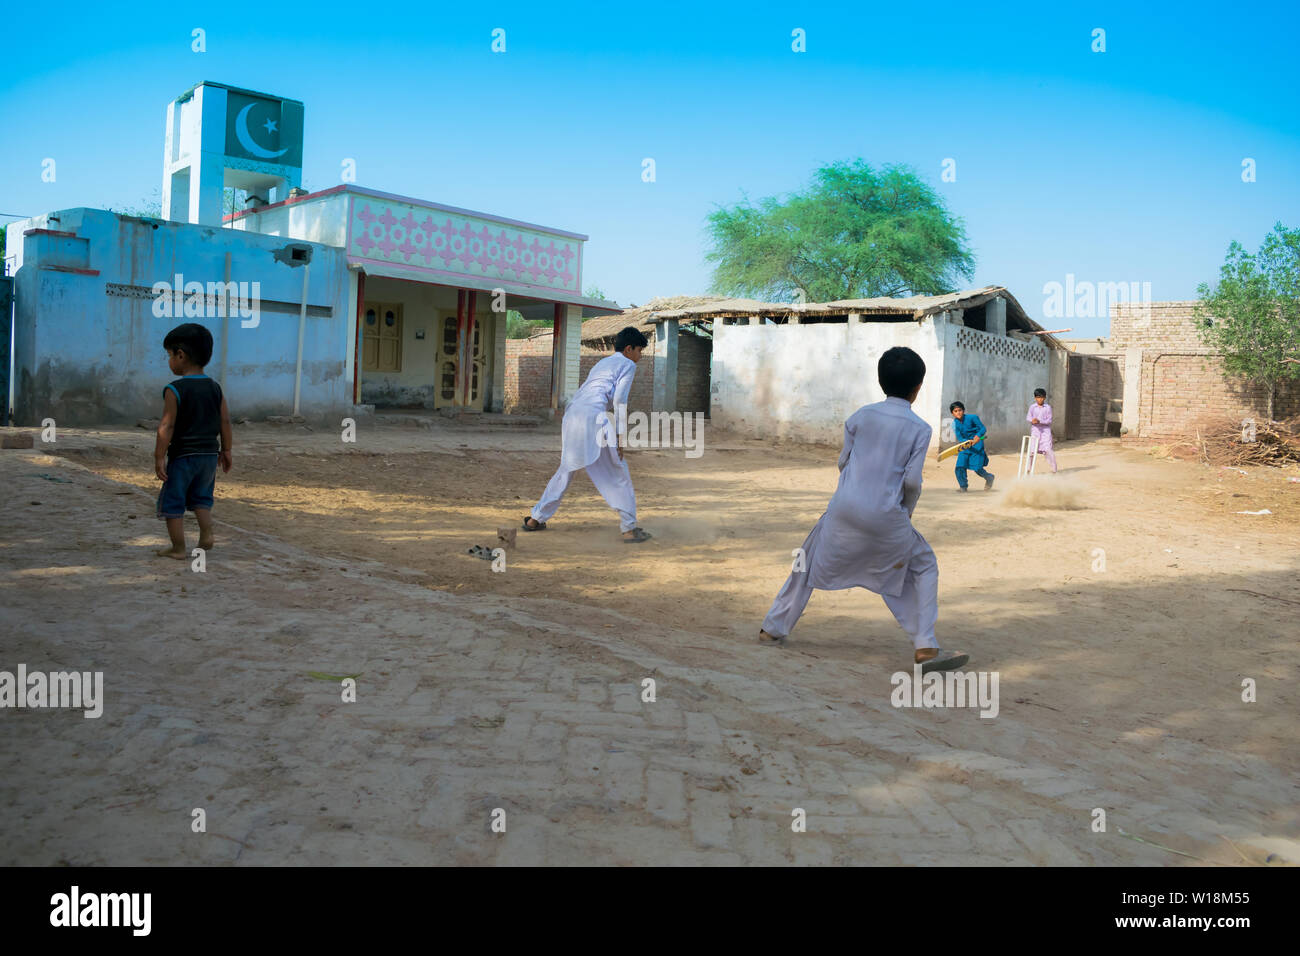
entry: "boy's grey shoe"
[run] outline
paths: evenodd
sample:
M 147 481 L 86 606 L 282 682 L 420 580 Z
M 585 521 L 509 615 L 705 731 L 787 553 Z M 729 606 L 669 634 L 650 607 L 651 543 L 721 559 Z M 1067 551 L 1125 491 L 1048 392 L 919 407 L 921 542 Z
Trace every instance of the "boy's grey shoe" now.
M 991 491 L 994 485 L 994 480 L 995 476 L 991 475 L 985 479 L 985 484 L 984 491 Z
M 922 674 L 934 671 L 944 671 L 963 667 L 969 660 L 969 655 L 949 650 L 940 650 L 938 655 L 921 663 Z
M 968 488 L 964 486 L 959 486 L 957 490 L 960 493 L 964 493 L 968 491 Z

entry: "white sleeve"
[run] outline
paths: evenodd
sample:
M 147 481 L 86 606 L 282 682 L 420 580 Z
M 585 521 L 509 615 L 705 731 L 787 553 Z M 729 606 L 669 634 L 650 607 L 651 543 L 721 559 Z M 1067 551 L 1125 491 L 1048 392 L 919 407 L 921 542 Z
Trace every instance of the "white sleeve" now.
M 902 503 L 910 518 L 920 497 L 922 486 L 922 470 L 932 430 L 927 426 L 918 437 L 911 451 L 904 473 Z
M 614 412 L 620 428 L 620 434 L 626 433 L 626 415 L 619 415 L 619 406 L 626 406 L 636 369 L 635 363 L 629 362 L 620 373 L 615 385 L 613 400 Z
M 854 433 L 846 421 L 844 433 L 844 441 L 842 451 L 838 461 L 838 469 L 842 472 L 846 466 L 851 456 L 855 437 Z

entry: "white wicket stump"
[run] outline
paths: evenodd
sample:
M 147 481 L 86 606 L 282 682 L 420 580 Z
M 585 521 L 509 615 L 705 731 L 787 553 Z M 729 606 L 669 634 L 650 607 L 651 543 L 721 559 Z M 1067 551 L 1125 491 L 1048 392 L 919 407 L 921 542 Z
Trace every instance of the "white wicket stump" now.
M 1017 470 L 1017 478 L 1028 476 L 1034 474 L 1034 468 L 1037 458 L 1039 441 L 1037 435 L 1024 435 L 1022 441 Z

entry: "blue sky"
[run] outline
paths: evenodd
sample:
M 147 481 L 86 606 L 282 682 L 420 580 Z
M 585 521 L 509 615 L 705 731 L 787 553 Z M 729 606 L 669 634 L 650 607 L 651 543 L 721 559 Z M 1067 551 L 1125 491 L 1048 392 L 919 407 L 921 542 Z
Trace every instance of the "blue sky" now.
M 6 68 L 0 81 L 0 213 L 32 214 L 72 206 L 139 206 L 160 189 L 165 109 L 169 100 L 198 81 L 213 80 L 303 100 L 306 108 L 304 185 L 314 190 L 338 184 L 344 159 L 356 160 L 358 184 L 589 234 L 583 279 L 625 305 L 654 296 L 708 291 L 704 219 L 715 206 L 799 189 L 819 165 L 842 158 L 913 165 L 965 221 L 978 266 L 972 285 L 1005 284 L 1033 317 L 1042 319 L 1047 282 L 1149 282 L 1155 300 L 1194 298 L 1197 284 L 1214 278 L 1231 239 L 1255 247 L 1276 221 L 1300 227 L 1300 91 L 1294 67 L 1300 23 L 1298 4 L 1164 4 L 1135 11 L 1122 3 L 869 5 L 749 4 L 364 4 L 320 2 L 298 8 L 248 4 L 134 4 L 127 13 L 89 4 L 21 5 L 6 11 Z M 1105 316 L 1050 323 L 1081 335 L 1106 333 Z M 207 53 L 191 51 L 191 29 L 206 29 Z M 491 30 L 506 30 L 506 54 L 491 53 Z M 41 161 L 57 160 L 57 182 L 41 182 Z M 806 30 L 807 53 L 790 51 L 794 28 Z M 1106 53 L 1091 52 L 1093 29 L 1106 30 Z M 956 160 L 957 182 L 941 183 L 942 162 Z M 1256 160 L 1257 181 L 1242 183 L 1241 163 Z M 640 179 L 645 157 L 656 162 L 657 182 Z

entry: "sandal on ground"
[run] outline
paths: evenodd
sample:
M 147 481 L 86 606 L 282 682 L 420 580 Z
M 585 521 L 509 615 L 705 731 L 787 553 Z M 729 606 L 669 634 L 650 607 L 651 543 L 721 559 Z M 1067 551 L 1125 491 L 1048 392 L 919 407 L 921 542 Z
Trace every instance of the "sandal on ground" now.
M 786 642 L 786 637 L 771 634 L 760 628 L 758 639 L 759 645 L 772 646 L 783 646 Z
M 632 537 L 622 537 L 623 543 L 640 543 L 652 538 L 651 534 L 638 527 L 630 530 L 632 531 Z
M 936 656 L 921 662 L 922 673 L 928 673 L 932 671 L 945 671 L 959 668 L 965 665 L 969 660 L 969 655 L 949 650 L 940 650 Z
M 529 532 L 546 530 L 547 527 L 546 522 L 538 522 L 529 515 L 525 515 L 522 525 L 524 531 Z M 535 526 L 530 526 L 529 523 L 530 519 L 535 522 Z

